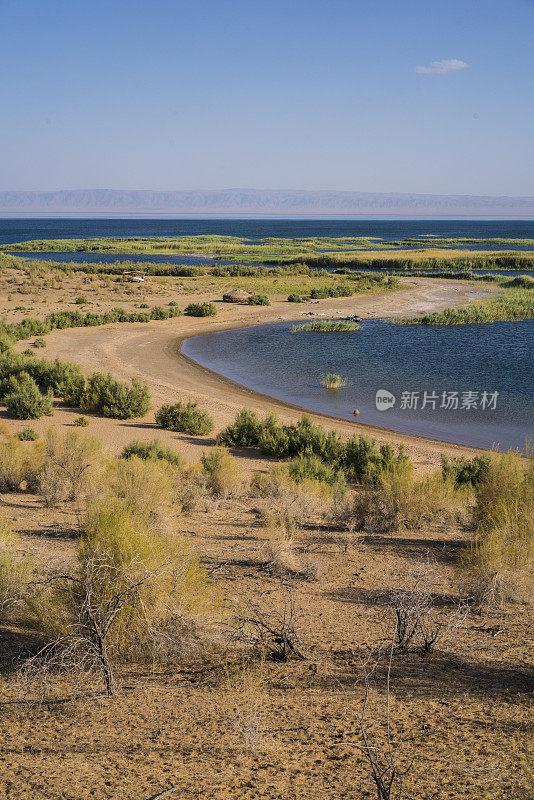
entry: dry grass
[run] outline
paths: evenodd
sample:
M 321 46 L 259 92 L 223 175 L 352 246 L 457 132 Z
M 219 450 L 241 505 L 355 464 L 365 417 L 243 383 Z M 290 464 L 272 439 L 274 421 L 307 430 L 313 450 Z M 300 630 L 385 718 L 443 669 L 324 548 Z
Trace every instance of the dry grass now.
M 352 535 L 365 531 L 386 532 L 405 530 L 420 530 L 435 519 L 439 519 L 444 525 L 457 522 L 466 516 L 470 497 L 468 488 L 456 488 L 452 479 L 444 478 L 439 471 L 422 479 L 416 478 L 410 470 L 385 470 L 380 474 L 377 486 L 363 486 L 350 493 L 347 497 L 342 497 L 334 504 L 332 512 L 332 521 Z
M 494 456 L 486 479 L 477 489 L 474 515 L 476 526 L 475 538 L 464 559 L 465 569 L 461 575 L 476 597 L 483 602 L 500 604 L 508 600 L 519 602 L 533 602 L 534 594 L 534 462 L 525 465 L 524 459 L 512 453 Z
M 37 485 L 39 474 L 43 468 L 44 460 L 44 448 L 42 442 L 22 442 L 16 437 L 5 433 L 0 442 L 0 491 L 15 491 L 22 488 L 31 490 Z
M 207 452 L 203 454 L 201 459 L 202 467 L 208 479 L 208 486 L 211 492 L 217 497 L 224 499 L 229 497 L 238 495 L 242 486 L 242 481 L 235 458 L 230 454 L 226 448 L 217 446 L 212 448 Z
M 39 490 L 47 505 L 52 506 L 65 501 L 79 501 L 94 487 L 102 471 L 103 465 L 102 445 L 99 439 L 77 430 L 70 430 L 63 434 L 51 427 L 47 432 L 45 442 L 46 447 L 43 466 L 39 474 Z

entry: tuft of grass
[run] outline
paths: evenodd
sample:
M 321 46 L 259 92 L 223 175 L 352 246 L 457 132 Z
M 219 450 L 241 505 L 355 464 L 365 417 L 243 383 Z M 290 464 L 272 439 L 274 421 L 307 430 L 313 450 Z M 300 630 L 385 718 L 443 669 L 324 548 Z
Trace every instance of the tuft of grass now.
M 32 428 L 25 428 L 17 433 L 17 438 L 21 441 L 34 441 L 39 438 L 39 434 Z
M 332 390 L 336 390 L 347 386 L 347 379 L 342 378 L 339 374 L 333 373 L 327 373 L 321 380 L 321 386 L 327 389 Z

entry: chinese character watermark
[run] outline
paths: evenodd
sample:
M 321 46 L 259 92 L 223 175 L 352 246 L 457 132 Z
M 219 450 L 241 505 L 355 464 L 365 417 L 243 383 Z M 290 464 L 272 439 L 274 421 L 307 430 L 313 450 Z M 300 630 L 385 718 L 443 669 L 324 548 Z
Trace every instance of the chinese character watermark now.
M 457 391 L 446 390 L 418 391 L 403 390 L 400 396 L 399 409 L 409 411 L 425 410 L 466 411 L 480 410 L 485 411 L 494 411 L 497 407 L 498 391 L 481 391 L 477 390 Z M 396 403 L 396 396 L 384 389 L 379 389 L 376 393 L 376 408 L 380 411 L 384 411 L 394 407 Z

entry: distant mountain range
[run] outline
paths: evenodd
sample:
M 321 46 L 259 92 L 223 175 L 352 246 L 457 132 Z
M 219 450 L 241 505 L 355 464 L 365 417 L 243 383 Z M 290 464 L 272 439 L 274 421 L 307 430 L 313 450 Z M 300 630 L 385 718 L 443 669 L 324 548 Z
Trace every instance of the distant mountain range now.
M 534 216 L 534 197 L 508 197 L 387 193 L 371 193 L 344 191 L 273 190 L 239 189 L 195 191 L 184 190 L 167 191 L 105 189 L 101 190 L 68 190 L 48 192 L 32 191 L 0 191 L 0 212 L 61 214 L 65 213 L 154 214 L 168 214 L 303 215 L 395 215 L 448 216 L 464 215 L 483 216 Z

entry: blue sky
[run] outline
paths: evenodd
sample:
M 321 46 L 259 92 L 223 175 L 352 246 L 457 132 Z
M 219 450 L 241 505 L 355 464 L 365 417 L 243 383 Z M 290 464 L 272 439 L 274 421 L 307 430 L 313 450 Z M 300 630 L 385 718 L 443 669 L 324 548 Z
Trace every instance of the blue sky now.
M 243 187 L 480 194 L 534 195 L 534 0 L 248 0 L 0 0 L 0 27 L 3 33 L 0 51 L 0 189 L 119 188 L 179 189 Z

